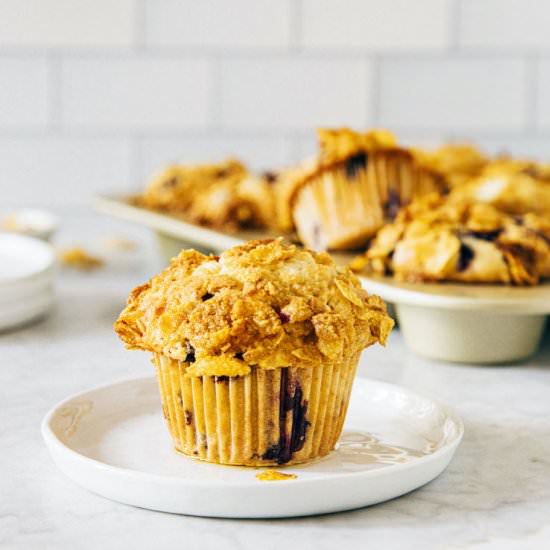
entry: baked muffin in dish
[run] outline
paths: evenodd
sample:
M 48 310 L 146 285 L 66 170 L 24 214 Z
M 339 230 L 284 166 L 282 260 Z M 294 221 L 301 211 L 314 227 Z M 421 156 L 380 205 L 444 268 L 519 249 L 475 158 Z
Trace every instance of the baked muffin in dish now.
M 420 165 L 438 175 L 444 180 L 447 187 L 452 188 L 459 186 L 480 174 L 483 169 L 488 165 L 489 159 L 475 146 L 468 144 L 448 144 L 431 151 L 414 147 L 412 151 Z
M 501 210 L 510 214 L 518 214 L 535 213 L 543 216 L 550 217 L 550 181 L 543 179 L 546 175 L 543 167 L 538 167 L 532 163 L 503 159 L 489 164 L 481 175 L 454 189 L 450 195 L 452 200 L 479 202 L 490 204 Z
M 252 241 L 216 256 L 207 256 L 192 250 L 182 251 L 161 274 L 133 290 L 115 326 L 116 331 L 128 348 L 151 351 L 158 378 L 164 414 L 176 449 L 185 455 L 214 463 L 253 466 L 300 463 L 324 456 L 334 448 L 342 429 L 359 355 L 364 348 L 378 342 L 384 344 L 393 325 L 382 300 L 363 291 L 355 275 L 346 268 L 337 267 L 328 255 L 298 248 L 278 240 Z
M 138 200 L 141 205 L 156 210 L 161 210 L 174 213 L 184 213 L 191 207 L 197 196 L 201 195 L 203 191 L 214 185 L 224 182 L 228 185 L 237 183 L 248 174 L 246 167 L 238 160 L 231 158 L 219 163 L 205 164 L 173 165 L 165 169 L 152 180 Z
M 416 197 L 435 191 L 441 191 L 441 181 L 428 169 L 421 169 L 411 152 L 397 145 L 393 135 L 385 131 L 374 131 L 363 134 L 347 129 L 333 130 L 319 130 L 320 155 L 314 170 L 310 170 L 295 186 L 290 202 L 293 218 L 299 237 L 305 245 L 318 250 L 333 249 L 348 249 L 364 245 L 384 223 L 395 216 L 400 206 L 406 204 Z
M 234 231 L 244 228 L 264 228 L 274 221 L 274 195 L 267 179 L 250 174 L 244 165 L 234 158 L 217 164 L 171 166 L 154 179 L 141 196 L 136 199 L 136 203 L 144 207 L 182 217 L 187 221 L 227 231 Z
M 512 217 L 487 204 L 466 202 L 454 202 L 439 196 L 433 195 L 416 201 L 401 211 L 394 222 L 381 229 L 365 254 L 352 262 L 352 268 L 380 275 L 391 275 L 401 281 L 453 281 L 469 283 L 497 283 L 519 285 L 535 285 L 541 278 L 550 277 L 550 224 L 547 219 L 531 214 Z
M 295 230 L 295 226 L 292 209 L 293 199 L 298 189 L 302 186 L 302 182 L 311 175 L 316 172 L 318 161 L 316 157 L 308 157 L 297 165 L 285 168 L 276 172 L 276 179 L 273 187 L 275 199 L 275 228 L 284 233 L 289 233 Z

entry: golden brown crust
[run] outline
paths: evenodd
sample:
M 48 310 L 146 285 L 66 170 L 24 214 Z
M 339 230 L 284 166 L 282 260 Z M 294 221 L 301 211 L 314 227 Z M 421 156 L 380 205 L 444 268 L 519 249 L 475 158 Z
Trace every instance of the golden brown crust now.
M 378 274 L 393 274 L 397 279 L 409 281 L 450 281 L 528 285 L 536 284 L 540 277 L 549 277 L 550 235 L 550 225 L 543 219 L 532 214 L 528 216 L 513 218 L 486 204 L 453 201 L 435 195 L 416 201 L 400 212 L 395 222 L 381 229 L 366 254 L 352 263 L 355 270 L 365 269 Z
M 320 149 L 320 154 L 322 165 L 327 167 L 335 163 L 344 161 L 355 154 L 362 152 L 370 152 L 383 150 L 388 151 L 403 151 L 404 149 L 398 147 L 396 138 L 390 131 L 377 129 L 363 133 L 357 132 L 348 128 L 341 128 L 339 129 L 321 129 L 317 130 Z
M 320 153 L 316 160 L 296 178 L 293 193 L 289 198 L 290 203 L 301 187 L 320 174 L 346 163 L 349 158 L 359 154 L 385 151 L 387 154 L 410 155 L 407 149 L 398 146 L 395 136 L 386 130 L 372 130 L 365 133 L 357 132 L 348 128 L 341 128 L 337 129 L 317 129 Z
M 411 149 L 414 155 L 420 165 L 434 173 L 438 174 L 445 179 L 446 184 L 453 187 L 464 183 L 481 172 L 488 163 L 487 157 L 481 153 L 477 147 L 467 144 L 447 144 L 433 151 L 417 148 Z
M 475 201 L 490 204 L 507 213 L 519 215 L 530 213 L 536 213 L 543 216 L 550 217 L 550 184 L 546 181 L 534 177 L 529 174 L 538 173 L 532 170 L 533 166 L 529 163 L 520 161 L 500 160 L 487 166 L 481 175 L 454 189 L 451 194 L 452 200 L 461 201 Z
M 177 165 L 170 166 L 152 180 L 139 200 L 142 205 L 148 208 L 163 210 L 171 212 L 185 212 L 193 203 L 197 196 L 212 185 L 216 185 L 224 182 L 229 186 L 238 182 L 247 175 L 247 170 L 240 161 L 231 158 L 215 164 Z
M 265 178 L 252 176 L 238 160 L 230 159 L 218 164 L 191 165 L 174 166 L 170 167 L 157 177 L 153 181 L 136 201 L 141 206 L 183 217 L 186 221 L 234 232 L 240 228 L 256 227 L 260 228 L 267 227 L 274 219 L 274 194 L 271 186 Z
M 220 357 L 226 363 L 227 375 L 242 375 L 247 373 L 249 364 L 264 368 L 317 366 L 328 361 L 339 361 L 378 341 L 384 344 L 393 325 L 382 299 L 365 293 L 356 277 L 348 270 L 337 267 L 329 256 L 301 249 L 278 240 L 270 241 L 253 241 L 227 251 L 219 257 L 206 256 L 194 251 L 183 251 L 165 271 L 131 293 L 127 305 L 115 325 L 116 331 L 129 348 L 145 349 L 179 360 L 194 359 L 192 375 L 209 374 L 213 364 L 215 375 L 221 374 Z

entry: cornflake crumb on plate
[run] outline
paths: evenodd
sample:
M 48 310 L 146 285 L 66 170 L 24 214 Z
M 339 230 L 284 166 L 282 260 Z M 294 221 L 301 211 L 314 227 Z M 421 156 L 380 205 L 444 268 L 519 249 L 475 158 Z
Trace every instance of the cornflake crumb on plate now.
M 67 249 L 61 250 L 59 254 L 60 260 L 63 265 L 74 268 L 88 271 L 100 268 L 104 265 L 104 261 L 90 254 L 80 247 L 75 247 Z
M 261 481 L 273 481 L 290 480 L 295 479 L 298 477 L 296 474 L 286 473 L 270 469 L 269 470 L 265 470 L 256 474 L 256 478 Z

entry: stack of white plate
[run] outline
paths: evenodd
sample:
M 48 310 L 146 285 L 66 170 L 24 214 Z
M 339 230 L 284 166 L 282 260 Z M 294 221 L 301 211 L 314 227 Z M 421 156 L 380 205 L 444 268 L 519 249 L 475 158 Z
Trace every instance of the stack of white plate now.
M 16 327 L 43 316 L 52 306 L 54 298 L 53 286 L 55 270 L 55 255 L 51 246 L 44 242 L 33 238 L 7 233 L 0 233 L 0 330 L 6 330 Z

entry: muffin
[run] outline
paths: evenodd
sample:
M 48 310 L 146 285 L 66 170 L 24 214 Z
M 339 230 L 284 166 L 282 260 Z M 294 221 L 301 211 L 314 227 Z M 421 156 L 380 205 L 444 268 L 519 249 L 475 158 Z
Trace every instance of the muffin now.
M 419 164 L 433 173 L 438 174 L 449 188 L 453 188 L 466 182 L 480 174 L 483 169 L 487 166 L 489 159 L 477 148 L 468 144 L 447 144 L 432 151 L 416 148 L 412 150 Z
M 136 203 L 144 207 L 165 212 L 181 217 L 190 222 L 230 232 L 251 228 L 266 228 L 273 225 L 275 216 L 275 202 L 272 181 L 263 175 L 257 176 L 249 173 L 243 164 L 233 158 L 217 164 L 170 166 L 148 186 L 144 194 L 136 199 Z
M 213 164 L 179 165 L 174 165 L 167 168 L 153 179 L 144 192 L 138 199 L 139 204 L 147 208 L 178 214 L 185 213 L 193 204 L 197 197 L 210 187 L 224 182 L 228 186 L 234 185 L 246 176 L 248 172 L 244 165 L 238 160 L 230 158 L 222 162 Z
M 550 182 L 533 176 L 543 172 L 530 163 L 510 160 L 500 160 L 487 166 L 481 175 L 454 189 L 451 194 L 451 199 L 461 201 L 475 201 L 490 204 L 507 213 L 520 215 L 528 213 L 534 213 L 543 216 L 550 217 Z
M 414 202 L 402 210 L 394 222 L 381 229 L 365 254 L 352 262 L 352 268 L 380 275 L 390 275 L 399 280 L 414 282 L 421 281 L 453 281 L 469 283 L 496 283 L 520 285 L 535 285 L 542 278 L 550 277 L 550 223 L 544 218 L 531 214 L 515 217 L 510 216 L 487 204 L 466 202 L 459 203 L 437 196 L 430 196 Z
M 393 324 L 381 299 L 367 294 L 349 269 L 337 267 L 329 256 L 301 249 L 278 240 L 254 241 L 227 251 L 220 256 L 206 256 L 192 250 L 182 251 L 161 274 L 133 290 L 115 326 L 115 330 L 128 348 L 152 352 L 161 394 L 163 410 L 176 450 L 185 455 L 218 464 L 257 466 L 300 463 L 324 456 L 334 448 L 342 429 L 359 355 L 364 348 L 376 342 L 385 343 Z
M 185 216 L 187 220 L 206 226 L 231 232 L 243 229 L 263 229 L 268 227 L 274 216 L 273 191 L 271 185 L 263 177 L 250 174 L 239 180 L 227 179 L 214 183 L 197 193 Z
M 293 217 L 299 237 L 305 245 L 318 250 L 333 249 L 349 249 L 364 245 L 385 222 L 394 218 L 400 206 L 406 204 L 416 197 L 441 189 L 441 185 L 437 177 L 426 169 L 421 169 L 409 150 L 397 146 L 394 136 L 385 131 L 374 131 L 363 134 L 347 129 L 333 130 L 319 130 L 320 155 L 315 169 L 306 174 L 296 186 L 290 201 Z
M 298 189 L 302 186 L 302 182 L 317 170 L 317 157 L 309 157 L 298 164 L 281 170 L 276 173 L 276 179 L 273 186 L 275 202 L 275 228 L 282 232 L 287 233 L 291 232 L 295 230 L 295 226 L 292 209 L 293 199 Z

